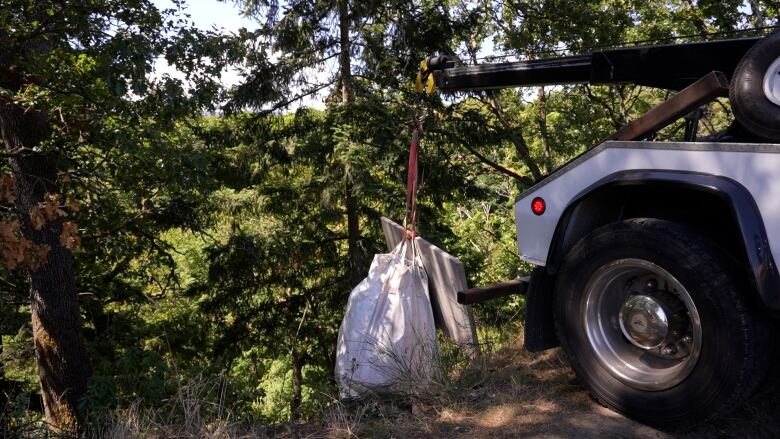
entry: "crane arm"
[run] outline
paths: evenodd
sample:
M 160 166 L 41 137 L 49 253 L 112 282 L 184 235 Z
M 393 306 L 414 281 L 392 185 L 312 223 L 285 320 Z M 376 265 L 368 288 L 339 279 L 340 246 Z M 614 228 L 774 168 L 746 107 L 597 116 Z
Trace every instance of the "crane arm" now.
M 461 65 L 456 58 L 448 56 L 432 56 L 423 61 L 418 83 L 428 83 L 443 91 L 479 90 L 514 87 L 580 83 L 597 84 L 635 84 L 673 90 L 681 90 L 713 71 L 723 72 L 728 81 L 742 57 L 760 38 L 743 38 L 691 43 L 628 47 L 602 50 L 583 55 L 567 56 L 524 61 L 470 65 Z

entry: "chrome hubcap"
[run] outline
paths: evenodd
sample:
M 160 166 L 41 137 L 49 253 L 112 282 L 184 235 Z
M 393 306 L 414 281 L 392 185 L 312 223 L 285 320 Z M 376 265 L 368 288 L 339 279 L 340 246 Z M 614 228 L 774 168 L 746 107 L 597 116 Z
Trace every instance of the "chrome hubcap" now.
M 768 100 L 769 100 L 776 105 L 780 106 L 780 56 L 772 63 L 764 74 L 763 83 L 763 87 L 764 93 Z
M 673 387 L 688 376 L 697 362 L 701 348 L 701 328 L 698 313 L 688 292 L 668 271 L 648 261 L 636 259 L 621 259 L 607 264 L 596 271 L 587 284 L 583 302 L 583 325 L 592 349 L 597 358 L 613 376 L 631 386 L 646 390 L 661 390 Z
M 665 340 L 669 330 L 667 315 L 661 303 L 650 296 L 638 294 L 630 297 L 625 302 L 620 312 L 620 327 L 625 337 L 638 348 L 648 349 L 660 346 Z

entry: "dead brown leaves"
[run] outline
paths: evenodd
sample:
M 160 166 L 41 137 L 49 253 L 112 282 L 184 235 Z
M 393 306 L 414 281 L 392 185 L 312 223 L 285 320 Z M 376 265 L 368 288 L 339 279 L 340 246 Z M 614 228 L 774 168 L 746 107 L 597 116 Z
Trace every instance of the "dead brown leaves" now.
M 71 250 L 79 246 L 80 242 L 80 238 L 78 235 L 78 227 L 76 223 L 68 221 L 63 224 L 62 230 L 59 239 L 61 245 L 67 249 Z
M 10 204 L 14 203 L 15 199 L 16 199 L 14 187 L 15 183 L 15 180 L 13 176 L 9 174 L 0 175 L 0 201 L 4 201 Z
M 52 221 L 69 216 L 60 204 L 62 196 L 59 194 L 46 194 L 43 202 L 39 202 L 37 206 L 32 207 L 30 211 L 30 217 L 32 225 L 35 230 L 41 230 L 48 221 Z
M 9 269 L 24 268 L 30 271 L 35 271 L 46 262 L 50 248 L 48 245 L 42 245 L 36 244 L 22 236 L 20 224 L 18 220 L 13 220 L 9 222 L 0 222 L 0 259 Z
M 0 211 L 0 262 L 10 269 L 25 269 L 33 272 L 46 263 L 51 247 L 47 245 L 35 243 L 25 236 L 22 225 L 23 221 L 15 214 L 13 209 L 9 207 L 4 216 Z M 61 194 L 45 194 L 43 201 L 38 203 L 29 210 L 29 225 L 36 231 L 41 231 L 49 224 L 63 220 L 61 228 L 59 235 L 59 245 L 71 251 L 80 245 L 80 238 L 78 234 L 78 225 L 73 221 L 63 221 L 69 216 L 68 212 L 75 213 L 80 210 L 80 205 L 70 198 L 64 201 Z M 0 174 L 0 204 L 12 204 L 16 201 L 15 182 L 13 175 L 7 174 Z

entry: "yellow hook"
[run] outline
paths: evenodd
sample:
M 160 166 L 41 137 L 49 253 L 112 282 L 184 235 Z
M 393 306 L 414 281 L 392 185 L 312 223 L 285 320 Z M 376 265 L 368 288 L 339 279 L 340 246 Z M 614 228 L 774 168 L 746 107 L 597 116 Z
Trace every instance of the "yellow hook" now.
M 434 78 L 428 68 L 428 62 L 427 58 L 420 61 L 420 69 L 417 74 L 416 79 L 416 92 L 421 93 L 431 94 L 435 88 L 435 83 Z

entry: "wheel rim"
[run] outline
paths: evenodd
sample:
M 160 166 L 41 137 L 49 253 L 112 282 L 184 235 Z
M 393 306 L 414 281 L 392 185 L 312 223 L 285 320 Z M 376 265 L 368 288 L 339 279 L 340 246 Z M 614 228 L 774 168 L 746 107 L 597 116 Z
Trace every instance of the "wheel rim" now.
M 620 259 L 605 265 L 595 272 L 587 284 L 583 298 L 582 317 L 585 330 L 592 351 L 605 368 L 616 378 L 630 386 L 646 390 L 664 390 L 677 385 L 689 375 L 698 360 L 702 343 L 702 334 L 699 316 L 690 294 L 676 278 L 659 266 L 648 261 L 637 259 Z
M 764 93 L 768 100 L 780 107 L 780 56 L 769 66 L 764 75 L 763 82 L 763 87 Z

